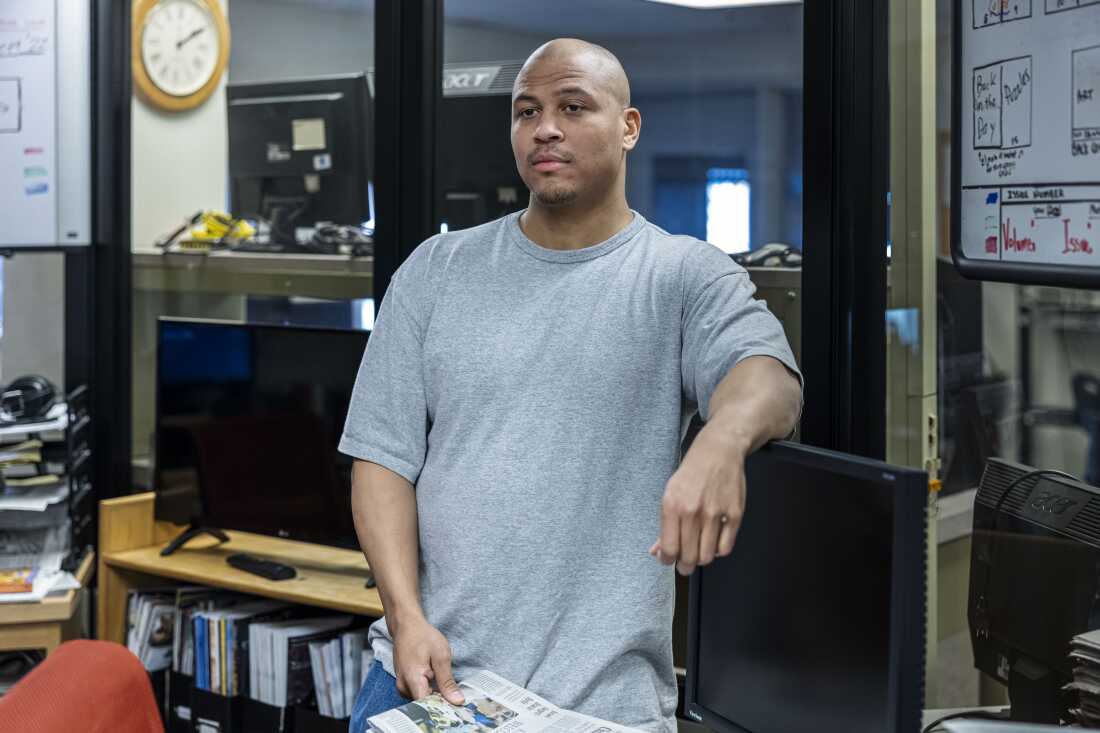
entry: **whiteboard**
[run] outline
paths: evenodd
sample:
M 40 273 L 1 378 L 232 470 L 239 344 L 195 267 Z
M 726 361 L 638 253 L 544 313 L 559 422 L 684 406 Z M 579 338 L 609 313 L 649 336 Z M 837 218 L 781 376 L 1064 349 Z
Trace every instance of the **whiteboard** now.
M 0 246 L 11 247 L 87 244 L 90 239 L 90 64 L 90 4 L 81 0 L 0 0 Z
M 955 234 L 953 241 L 955 260 L 965 274 L 991 279 L 1086 286 L 1100 282 L 1100 0 L 957 0 L 955 62 Z

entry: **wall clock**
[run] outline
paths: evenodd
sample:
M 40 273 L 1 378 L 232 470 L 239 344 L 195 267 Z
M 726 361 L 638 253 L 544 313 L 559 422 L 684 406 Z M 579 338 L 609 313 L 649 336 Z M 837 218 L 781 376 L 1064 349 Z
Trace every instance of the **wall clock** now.
M 228 22 L 218 0 L 136 0 L 133 7 L 132 42 L 132 71 L 136 90 L 148 102 L 164 111 L 182 111 L 192 109 L 203 103 L 217 87 L 228 63 L 230 39 Z

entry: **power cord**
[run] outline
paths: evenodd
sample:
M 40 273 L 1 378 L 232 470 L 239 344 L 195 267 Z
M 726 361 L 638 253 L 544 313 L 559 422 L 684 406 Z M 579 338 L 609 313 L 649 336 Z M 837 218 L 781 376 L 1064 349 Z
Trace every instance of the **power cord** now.
M 179 239 L 179 237 L 202 220 L 204 212 L 200 210 L 183 222 L 180 226 L 158 239 L 154 244 L 156 248 L 166 250 Z

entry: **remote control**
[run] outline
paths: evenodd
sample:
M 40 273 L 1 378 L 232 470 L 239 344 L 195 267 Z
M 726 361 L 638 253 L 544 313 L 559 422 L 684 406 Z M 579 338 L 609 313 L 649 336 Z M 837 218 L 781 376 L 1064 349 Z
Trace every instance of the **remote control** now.
M 238 569 L 275 581 L 291 579 L 297 576 L 294 568 L 288 565 L 262 559 L 243 553 L 237 553 L 227 557 L 227 563 Z

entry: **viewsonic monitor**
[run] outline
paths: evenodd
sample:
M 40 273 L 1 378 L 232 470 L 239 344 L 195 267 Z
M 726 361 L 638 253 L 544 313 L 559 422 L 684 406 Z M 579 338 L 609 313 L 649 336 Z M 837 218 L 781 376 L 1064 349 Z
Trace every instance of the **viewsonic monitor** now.
M 923 700 L 925 609 L 925 545 L 927 474 L 876 461 L 785 442 L 775 442 L 752 455 L 745 464 L 748 489 L 746 511 L 732 554 L 697 570 L 690 584 L 688 661 L 685 709 L 689 717 L 720 733 L 811 733 L 851 731 L 919 733 Z

